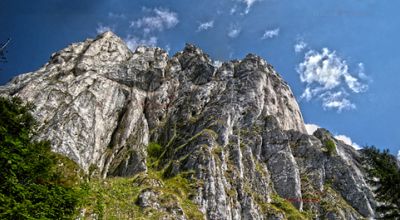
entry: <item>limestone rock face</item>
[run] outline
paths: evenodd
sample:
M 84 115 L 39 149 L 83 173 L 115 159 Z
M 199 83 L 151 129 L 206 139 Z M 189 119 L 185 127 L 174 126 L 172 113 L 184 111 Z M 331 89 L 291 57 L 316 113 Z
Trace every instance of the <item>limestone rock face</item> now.
M 182 173 L 192 173 L 191 178 L 199 183 L 192 198 L 207 219 L 284 219 L 291 216 L 273 199 L 278 196 L 292 203 L 300 212 L 304 218 L 355 219 L 374 216 L 375 203 L 358 160 L 358 152 L 342 142 L 336 140 L 325 130 L 319 130 L 313 135 L 307 135 L 299 107 L 288 85 L 266 61 L 251 53 L 243 59 L 225 62 L 219 67 L 213 65 L 213 61 L 201 49 L 189 44 L 180 52 L 171 57 L 161 48 L 138 47 L 135 52 L 131 52 L 120 38 L 108 31 L 96 38 L 72 45 L 52 55 L 51 60 L 37 71 L 18 76 L 0 89 L 2 95 L 17 96 L 36 105 L 35 115 L 39 122 L 39 139 L 47 139 L 52 142 L 53 150 L 69 157 L 78 163 L 87 173 L 100 175 L 104 178 L 111 176 L 131 176 L 147 170 L 147 145 L 152 142 L 160 143 L 163 152 L 159 159 L 158 168 L 165 169 L 165 176 L 173 176 Z M 157 192 L 149 190 L 141 192 L 137 202 L 144 207 L 162 207 L 157 200 Z M 186 218 L 181 208 L 175 207 L 171 212 L 178 219 Z M 336 145 L 334 152 L 327 152 L 325 142 L 332 139 Z

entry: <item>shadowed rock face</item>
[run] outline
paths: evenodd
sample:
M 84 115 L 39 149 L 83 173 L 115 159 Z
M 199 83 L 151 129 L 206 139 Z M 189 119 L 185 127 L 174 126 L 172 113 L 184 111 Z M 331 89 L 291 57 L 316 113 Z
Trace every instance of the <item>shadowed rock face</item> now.
M 39 122 L 39 137 L 51 140 L 54 151 L 67 155 L 76 162 L 87 172 L 95 171 L 103 176 L 131 176 L 146 170 L 147 146 L 151 141 L 162 145 L 164 153 L 160 159 L 160 168 L 165 167 L 173 175 L 189 171 L 194 173 L 193 178 L 201 183 L 192 199 L 208 219 L 284 219 L 286 214 L 275 212 L 271 203 L 271 196 L 276 194 L 290 201 L 300 210 L 309 210 L 315 218 L 342 219 L 356 219 L 373 216 L 375 204 L 372 194 L 366 183 L 363 171 L 359 164 L 359 153 L 342 142 L 337 141 L 325 130 L 319 130 L 313 135 L 307 135 L 298 105 L 289 87 L 266 61 L 255 55 L 249 54 L 243 60 L 225 62 L 219 67 L 213 65 L 213 61 L 197 47 L 190 44 L 171 58 L 163 49 L 140 47 L 131 53 L 122 40 L 109 31 L 93 39 L 74 44 L 52 55 L 51 60 L 38 71 L 18 76 L 5 86 L 0 87 L 0 94 L 18 96 L 37 105 L 34 113 Z M 139 201 L 149 207 L 154 199 L 149 192 L 143 192 Z M 325 145 L 327 139 L 333 140 L 337 146 L 333 153 L 327 153 Z M 312 202 L 306 197 L 310 195 L 317 195 Z M 179 218 L 185 219 L 181 212 Z

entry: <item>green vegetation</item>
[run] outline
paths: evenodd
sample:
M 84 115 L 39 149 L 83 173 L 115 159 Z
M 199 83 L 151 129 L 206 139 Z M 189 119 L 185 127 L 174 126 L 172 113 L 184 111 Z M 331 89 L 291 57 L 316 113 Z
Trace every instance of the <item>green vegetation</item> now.
M 158 144 L 153 142 L 150 142 L 147 147 L 148 159 L 148 163 L 152 164 L 158 160 L 161 155 L 162 155 L 163 151 L 162 147 Z
M 370 176 L 369 183 L 376 188 L 375 193 L 377 200 L 381 203 L 377 210 L 385 219 L 396 219 L 400 218 L 400 168 L 397 166 L 396 161 L 397 159 L 386 150 L 381 151 L 373 146 L 368 146 L 363 149 L 364 159 L 364 167 L 368 172 Z
M 199 210 L 196 204 L 189 199 L 194 195 L 197 182 L 191 176 L 193 172 L 184 172 L 174 176 L 165 174 L 169 166 L 165 169 L 157 169 L 164 150 L 158 143 L 150 143 L 147 148 L 148 158 L 148 170 L 130 178 L 110 178 L 105 180 L 96 178 L 83 178 L 83 173 L 76 163 L 64 156 L 51 152 L 49 142 L 43 141 L 33 141 L 33 137 L 36 123 L 29 111 L 33 110 L 33 105 L 24 103 L 18 98 L 9 99 L 0 97 L 0 219 L 72 219 L 77 217 L 79 210 L 81 217 L 91 219 L 159 219 L 165 216 L 174 217 L 171 209 L 181 209 L 188 219 L 203 219 L 203 215 Z M 138 197 L 144 190 L 151 190 L 158 196 L 155 200 L 161 205 L 161 210 L 151 207 L 141 208 L 138 204 Z M 90 165 L 88 177 L 92 176 L 99 169 L 94 165 Z M 210 129 L 202 132 L 213 134 Z
M 253 197 L 254 200 L 257 204 L 263 213 L 265 213 L 269 215 L 282 215 L 282 214 L 289 220 L 301 220 L 312 219 L 309 212 L 302 212 L 297 209 L 291 202 L 281 197 L 277 194 L 273 194 L 271 197 L 272 201 L 270 203 L 266 201 L 266 198 L 255 192 L 248 183 L 245 183 L 244 187 L 244 191 Z
M 139 208 L 135 203 L 141 188 L 134 184 L 135 178 L 112 178 L 105 180 L 98 179 L 89 181 L 82 185 L 81 188 L 82 199 L 80 202 L 80 208 L 85 210 L 84 217 L 95 216 L 99 219 L 127 219 L 132 218 L 137 219 L 144 218 Z
M 331 184 L 324 183 L 324 190 L 320 196 L 321 200 L 320 201 L 320 206 L 325 214 L 325 215 L 329 213 L 335 213 L 338 215 L 344 210 L 351 210 L 355 213 L 358 213 L 357 212 L 340 194 L 332 188 Z
M 218 135 L 214 130 L 210 129 L 204 129 L 200 131 L 193 136 L 188 139 L 185 143 L 180 145 L 173 149 L 174 153 L 176 153 L 178 152 L 185 147 L 194 140 L 195 140 L 200 137 L 204 135 L 207 136 L 214 138 L 212 139 L 217 139 L 218 137 Z M 169 147 L 170 147 L 170 144 L 166 145 Z
M 156 158 L 160 157 L 160 156 L 162 153 L 162 149 L 160 145 L 156 143 L 153 142 L 149 143 L 149 144 L 147 148 L 148 156 L 151 158 Z
M 325 141 L 325 147 L 327 151 L 327 153 L 331 156 L 335 154 L 336 154 L 336 145 L 334 141 L 330 139 L 329 139 Z
M 255 158 L 252 159 L 255 161 L 256 167 L 255 167 L 257 172 L 264 178 L 267 178 L 268 174 L 266 170 L 265 170 L 263 166 L 259 160 Z
M 297 209 L 288 201 L 282 198 L 278 195 L 273 195 L 271 205 L 275 206 L 273 207 L 284 212 L 286 216 L 289 220 L 298 220 L 309 219 L 309 217 L 305 215 L 307 213 L 303 213 L 301 212 Z
M 162 153 L 162 147 L 156 143 L 150 143 L 147 148 L 148 152 L 148 160 L 153 162 L 148 164 L 148 170 L 133 177 L 128 178 L 116 177 L 103 180 L 91 180 L 82 186 L 82 190 L 83 198 L 81 202 L 81 209 L 86 210 L 85 216 L 88 217 L 94 214 L 99 219 L 160 219 L 168 216 L 173 218 L 173 214 L 166 211 L 181 207 L 187 219 L 204 219 L 202 214 L 196 204 L 190 200 L 198 183 L 194 179 L 190 179 L 191 172 L 184 172 L 172 177 L 168 174 L 166 174 L 171 167 L 171 165 L 162 170 L 157 170 L 153 164 L 158 162 L 158 158 Z M 150 190 L 158 195 L 153 199 L 161 205 L 160 209 L 150 207 L 142 208 L 138 205 L 138 196 L 145 190 Z
M 16 98 L 11 99 L 0 97 L 0 204 L 0 219 L 56 219 L 67 218 L 71 216 L 75 213 L 75 207 L 78 202 L 78 194 L 72 187 L 75 185 L 78 178 L 75 171 L 77 167 L 69 159 L 51 152 L 49 142 L 43 141 L 34 141 L 32 137 L 34 133 L 36 123 L 33 116 L 28 112 L 34 108 L 32 104 L 24 104 L 20 99 Z

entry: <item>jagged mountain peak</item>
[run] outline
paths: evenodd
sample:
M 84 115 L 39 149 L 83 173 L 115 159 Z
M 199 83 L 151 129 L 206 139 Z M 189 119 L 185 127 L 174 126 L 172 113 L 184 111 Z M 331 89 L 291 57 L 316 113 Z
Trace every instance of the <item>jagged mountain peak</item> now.
M 101 38 L 106 39 L 120 39 L 114 32 L 110 31 L 106 31 L 104 32 L 101 34 L 100 34 L 96 37 L 97 39 Z
M 190 43 L 186 43 L 184 49 L 181 51 L 184 53 L 191 53 L 201 55 L 205 54 L 204 53 L 201 49 L 201 48 L 198 47 L 194 44 Z
M 51 141 L 54 150 L 71 158 L 87 173 L 105 178 L 116 176 L 132 176 L 149 172 L 147 146 L 156 143 L 161 146 L 157 169 L 166 171 L 165 176 L 174 176 L 191 172 L 191 180 L 197 183 L 192 200 L 207 219 L 284 219 L 288 217 L 284 210 L 272 204 L 277 195 L 289 201 L 299 210 L 308 210 L 314 217 L 334 219 L 356 219 L 373 216 L 375 204 L 372 193 L 365 181 L 365 176 L 356 160 L 360 155 L 349 146 L 336 140 L 323 130 L 319 130 L 313 135 L 307 135 L 300 109 L 288 85 L 264 59 L 251 53 L 240 61 L 228 61 L 217 67 L 205 52 L 193 45 L 187 44 L 183 50 L 170 58 L 164 49 L 140 46 L 133 53 L 120 38 L 111 32 L 105 32 L 95 39 L 73 44 L 54 54 L 46 65 L 37 71 L 18 76 L 0 89 L 2 95 L 18 96 L 37 105 L 34 116 L 39 120 L 39 139 L 47 139 Z M 156 208 L 164 206 L 157 199 L 149 200 L 149 195 L 158 195 L 151 187 L 140 195 L 140 204 L 152 204 Z M 171 213 L 164 207 L 168 215 L 183 219 L 188 216 Z M 309 195 L 316 195 L 313 201 L 307 200 Z M 328 149 L 326 137 L 333 143 Z

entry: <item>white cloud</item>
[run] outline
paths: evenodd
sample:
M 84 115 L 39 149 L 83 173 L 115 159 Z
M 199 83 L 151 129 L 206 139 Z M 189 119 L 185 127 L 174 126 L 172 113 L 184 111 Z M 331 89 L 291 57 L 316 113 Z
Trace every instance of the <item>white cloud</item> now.
M 337 109 L 338 112 L 340 112 L 343 110 L 355 109 L 356 108 L 354 104 L 347 99 L 345 98 L 340 99 L 336 100 L 330 98 L 323 102 L 323 105 L 324 109 Z
M 109 26 L 104 26 L 103 24 L 99 23 L 97 28 L 96 29 L 97 34 L 101 34 L 107 31 L 113 31 L 113 28 Z
M 324 109 L 337 109 L 338 112 L 342 112 L 340 111 L 345 110 L 355 109 L 356 107 L 351 101 L 346 98 L 348 94 L 342 91 L 334 92 L 326 91 L 319 96 L 322 100 L 322 105 Z
M 239 12 L 238 5 L 242 5 L 244 4 L 246 6 L 244 10 L 244 12 L 240 12 L 240 15 L 245 15 L 249 13 L 251 8 L 254 4 L 254 3 L 258 1 L 263 1 L 261 0 L 233 0 L 236 2 L 230 10 L 230 15 L 232 15 L 236 13 L 237 12 Z
M 245 14 L 248 14 L 250 10 L 250 9 L 255 2 L 260 1 L 262 0 L 240 0 L 247 5 L 246 6 Z
M 300 76 L 301 82 L 306 84 L 306 88 L 300 98 L 306 98 L 307 102 L 313 98 L 318 98 L 322 99 L 322 104 L 325 109 L 337 109 L 339 112 L 345 109 L 354 109 L 355 105 L 347 98 L 349 95 L 348 90 L 353 93 L 359 93 L 367 91 L 368 86 L 360 81 L 360 79 L 354 76 L 349 72 L 349 68 L 345 60 L 336 55 L 335 51 L 331 51 L 327 48 L 323 48 L 321 52 L 311 50 L 306 53 L 303 62 L 298 65 L 296 69 Z
M 130 25 L 131 27 L 143 29 L 144 33 L 149 33 L 155 31 L 162 31 L 165 29 L 169 29 L 175 26 L 179 23 L 179 20 L 177 14 L 167 9 L 158 8 L 152 9 L 154 10 L 145 9 L 146 13 L 148 11 L 154 15 L 150 16 L 146 16 L 134 21 L 132 21 Z
M 275 28 L 277 29 L 267 30 L 265 31 L 261 39 L 264 39 L 273 38 L 279 35 L 280 30 L 279 28 Z
M 337 139 L 337 140 L 341 140 L 342 141 L 346 144 L 351 146 L 357 150 L 361 149 L 363 147 L 361 147 L 356 143 L 352 141 L 350 137 L 343 135 L 337 135 L 333 137 Z
M 321 53 L 314 51 L 310 51 L 307 53 L 303 62 L 299 64 L 298 69 L 299 74 L 300 72 L 300 78 L 302 82 L 306 82 L 308 84 L 317 83 L 327 89 L 331 89 L 339 85 L 341 80 L 342 76 L 348 75 L 348 68 L 347 64 L 335 55 L 335 51 L 331 53 L 328 48 L 324 48 Z
M 368 82 L 372 82 L 372 79 L 368 76 L 365 74 L 365 70 L 364 63 L 360 62 L 359 64 L 358 62 L 358 76 L 359 78 Z
M 198 32 L 201 31 L 207 30 L 214 27 L 214 20 L 210 20 L 212 21 L 205 22 L 200 24 L 197 29 Z
M 240 33 L 241 32 L 241 28 L 239 26 L 235 25 L 231 25 L 229 31 L 228 30 L 228 35 L 230 38 L 234 38 L 238 37 L 238 36 Z
M 237 5 L 234 5 L 230 10 L 230 14 L 233 15 L 237 10 Z
M 143 39 L 141 39 L 135 36 L 128 36 L 128 37 L 124 39 L 129 49 L 130 49 L 133 51 L 139 46 L 154 46 L 156 45 L 158 40 L 157 37 L 151 37 Z
M 300 53 L 301 51 L 307 47 L 307 43 L 305 43 L 305 42 L 301 40 L 302 41 L 297 42 L 294 46 L 294 49 L 296 53 Z
M 130 22 L 130 27 L 134 28 L 132 33 L 128 34 L 128 36 L 124 39 L 127 45 L 131 50 L 135 50 L 139 46 L 156 46 L 158 42 L 158 34 L 163 31 L 175 27 L 179 22 L 178 15 L 174 12 L 164 8 L 154 8 L 154 9 L 143 7 L 142 10 L 143 13 L 148 14 L 136 20 Z M 111 16 L 111 14 L 108 15 Z
M 319 128 L 321 128 L 317 125 L 313 124 L 305 124 L 306 130 L 309 135 L 311 135 Z

